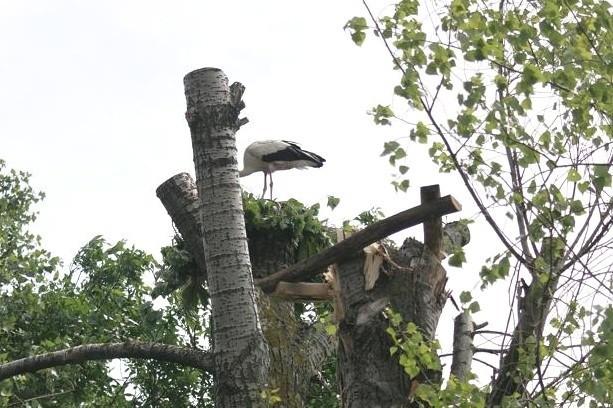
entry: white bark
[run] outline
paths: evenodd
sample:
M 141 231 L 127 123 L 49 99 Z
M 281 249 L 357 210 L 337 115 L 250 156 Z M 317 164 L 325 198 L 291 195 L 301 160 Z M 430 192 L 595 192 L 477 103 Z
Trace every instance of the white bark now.
M 191 130 L 203 233 L 204 248 L 212 310 L 213 347 L 215 356 L 215 402 L 217 407 L 239 407 L 264 405 L 259 393 L 265 388 L 268 364 L 268 354 L 259 321 L 245 229 L 236 155 L 235 132 L 240 127 L 238 115 L 243 106 L 241 101 L 242 85 L 235 85 L 229 89 L 227 77 L 220 69 L 205 68 L 189 73 L 184 79 L 187 104 L 186 118 Z
M 467 381 L 467 376 L 471 371 L 472 358 L 474 353 L 473 346 L 473 339 L 475 328 L 470 312 L 466 310 L 454 318 L 453 360 L 452 358 L 451 374 L 461 381 Z

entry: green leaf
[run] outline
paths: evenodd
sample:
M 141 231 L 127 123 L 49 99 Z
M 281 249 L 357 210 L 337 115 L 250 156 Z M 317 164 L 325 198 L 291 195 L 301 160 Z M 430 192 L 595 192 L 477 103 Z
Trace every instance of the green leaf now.
M 460 301 L 464 304 L 470 302 L 472 299 L 472 294 L 468 291 L 462 291 L 459 297 Z
M 479 303 L 476 301 L 475 301 L 471 303 L 468 308 L 469 311 L 474 314 L 475 313 L 479 312 L 481 310 L 480 307 Z
M 366 37 L 366 33 L 362 31 L 353 31 L 355 32 L 351 33 L 351 37 L 355 44 L 359 46 L 361 46 L 363 43 Z
M 575 219 L 573 216 L 567 215 L 561 218 L 561 222 L 565 232 L 567 232 L 573 229 L 575 225 Z
M 410 358 L 405 354 L 401 354 L 399 358 L 399 362 L 403 367 L 406 374 L 411 378 L 413 378 L 418 375 L 420 371 L 419 368 L 414 360 Z
M 406 157 L 406 151 L 402 148 L 399 147 L 395 150 L 394 155 L 395 159 L 401 159 Z
M 600 165 L 596 165 L 594 168 L 594 175 L 592 179 L 592 183 L 596 191 L 600 192 L 606 187 L 611 187 L 612 178 L 608 171 L 609 170 L 608 166 Z
M 373 109 L 371 113 L 374 117 L 374 123 L 382 125 L 391 125 L 391 121 L 388 119 L 394 117 L 394 113 L 390 106 L 377 105 Z
M 418 329 L 415 323 L 411 322 L 408 322 L 407 325 L 406 329 L 407 333 L 412 334 L 416 334 L 418 333 Z
M 464 252 L 461 248 L 456 250 L 455 249 L 453 255 L 449 258 L 448 263 L 450 266 L 457 267 L 462 267 L 462 266 L 466 261 L 466 257 Z
M 327 334 L 331 336 L 335 336 L 337 332 L 337 326 L 334 324 L 326 324 L 325 326 L 325 330 Z
M 536 192 L 536 188 L 537 186 L 535 181 L 533 179 L 527 189 L 527 192 L 530 194 L 534 194 Z
M 384 150 L 381 154 L 381 156 L 385 156 L 390 154 L 400 147 L 399 143 L 395 141 L 384 142 Z
M 332 210 L 333 210 L 337 207 L 340 202 L 340 198 L 339 198 L 332 196 L 328 196 L 327 202 L 327 206 Z
M 349 28 L 359 30 L 363 30 L 367 28 L 367 22 L 366 18 L 362 17 L 354 17 L 348 21 L 345 26 L 345 28 Z
M 399 182 L 397 181 L 392 181 L 392 185 L 394 186 L 396 191 L 406 192 L 410 186 L 410 181 L 407 179 L 405 179 Z
M 506 77 L 499 74 L 497 74 L 494 79 L 494 82 L 499 90 L 503 90 L 507 88 L 508 86 L 508 81 Z
M 575 214 L 577 215 L 581 215 L 585 213 L 585 208 L 583 203 L 579 200 L 572 200 L 570 204 L 570 211 Z
M 581 176 L 577 170 L 576 168 L 572 168 L 568 171 L 567 178 L 569 182 L 578 182 L 580 179 L 581 181 Z
M 588 189 L 590 185 L 590 182 L 588 181 L 583 181 L 585 182 L 578 183 L 577 187 L 578 189 L 581 193 L 585 193 Z
M 597 177 L 604 177 L 609 176 L 609 166 L 601 165 L 596 165 L 594 168 L 594 176 Z
M 530 98 L 525 98 L 520 102 L 520 106 L 525 110 L 530 110 L 532 107 L 532 103 Z
M 438 73 L 437 64 L 433 62 L 430 62 L 427 66 L 425 72 L 426 74 L 431 75 L 435 75 Z
M 521 77 L 521 79 L 516 88 L 518 93 L 522 93 L 526 95 L 526 96 L 532 94 L 534 85 L 539 82 L 543 79 L 543 75 L 541 69 L 537 66 L 529 63 L 524 65 Z
M 366 19 L 363 17 L 354 17 L 348 21 L 344 27 L 344 29 L 349 29 L 351 33 L 351 37 L 356 45 L 361 46 L 365 39 L 366 35 L 367 34 L 363 31 L 368 28 Z
M 547 190 L 543 189 L 533 196 L 532 200 L 532 204 L 536 207 L 538 208 L 542 207 L 549 202 L 549 194 Z
M 417 123 L 417 126 L 415 132 L 415 136 L 416 136 L 419 143 L 423 144 L 427 143 L 428 137 L 430 135 L 430 131 L 428 127 L 422 122 L 421 121 Z

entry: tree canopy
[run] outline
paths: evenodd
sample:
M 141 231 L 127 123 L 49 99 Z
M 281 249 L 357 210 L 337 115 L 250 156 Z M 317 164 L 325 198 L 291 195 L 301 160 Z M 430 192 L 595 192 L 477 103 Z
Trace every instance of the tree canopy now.
M 597 350 L 610 347 L 610 336 L 595 334 L 610 324 L 611 268 L 605 260 L 610 254 L 612 214 L 611 153 L 613 102 L 611 91 L 612 69 L 611 5 L 607 2 L 582 1 L 488 2 L 457 0 L 427 4 L 412 0 L 397 2 L 389 14 L 375 15 L 364 1 L 368 16 L 352 18 L 346 25 L 355 43 L 361 45 L 370 31 L 387 46 L 394 69 L 401 72 L 399 84 L 393 90 L 411 109 L 411 120 L 394 112 L 404 104 L 376 106 L 372 111 L 376 124 L 391 125 L 395 120 L 410 124 L 409 141 L 430 145 L 428 153 L 441 172 L 457 172 L 484 219 L 494 231 L 505 251 L 490 256 L 481 270 L 482 288 L 508 278 L 513 282 L 509 295 L 515 306 L 508 310 L 509 322 L 507 329 L 513 335 L 499 344 L 501 356 L 487 402 L 494 405 L 513 398 L 523 404 L 536 401 L 567 403 L 590 401 L 591 405 L 610 401 L 611 368 L 601 360 L 594 366 L 588 362 Z M 384 153 L 402 176 L 393 184 L 403 191 L 409 186 L 409 168 L 403 162 L 408 144 L 400 139 L 385 142 Z M 589 387 L 578 386 L 577 378 L 593 378 Z M 514 229 L 502 228 L 505 219 L 513 221 Z M 474 297 L 467 293 L 462 297 L 468 302 Z

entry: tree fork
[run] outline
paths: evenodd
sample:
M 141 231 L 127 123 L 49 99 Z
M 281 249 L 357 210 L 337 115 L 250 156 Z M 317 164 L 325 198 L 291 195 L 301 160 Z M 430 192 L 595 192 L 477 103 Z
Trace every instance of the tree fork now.
M 544 283 L 537 278 L 533 278 L 523 299 L 520 304 L 519 319 L 512 336 L 510 345 L 501 359 L 501 365 L 492 384 L 492 388 L 487 400 L 487 407 L 495 407 L 500 405 L 504 397 L 518 393 L 522 395 L 526 392 L 525 385 L 532 379 L 532 375 L 527 376 L 525 372 L 518 368 L 522 362 L 520 350 L 524 350 L 525 353 L 532 353 L 535 357 L 530 371 L 538 369 L 542 356 L 539 356 L 539 347 L 547 317 L 549 313 L 553 299 L 553 295 L 558 288 L 560 264 L 563 260 L 561 248 L 565 248 L 561 238 L 545 237 L 542 242 L 542 247 L 539 254 L 546 262 L 548 270 L 542 272 L 548 274 L 549 278 Z

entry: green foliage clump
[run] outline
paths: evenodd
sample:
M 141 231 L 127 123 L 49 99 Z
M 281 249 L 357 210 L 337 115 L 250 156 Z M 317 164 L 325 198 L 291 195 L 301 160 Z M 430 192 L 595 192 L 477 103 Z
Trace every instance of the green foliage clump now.
M 206 330 L 197 320 L 185 315 L 173 297 L 169 297 L 167 306 L 154 305 L 150 296 L 151 289 L 146 283 L 157 266 L 152 256 L 121 242 L 109 244 L 100 236 L 95 237 L 79 250 L 68 271 L 58 270 L 59 260 L 40 247 L 39 238 L 27 231 L 36 216 L 31 207 L 44 196 L 32 190 L 26 173 L 5 169 L 4 162 L 0 162 L 0 363 L 85 344 L 137 340 L 205 348 L 199 341 Z M 171 364 L 140 360 L 123 364 L 94 361 L 78 365 L 61 366 L 11 378 L 0 383 L 0 406 L 63 407 L 118 407 L 149 406 L 164 407 L 187 406 L 212 406 L 205 390 L 211 390 L 211 379 L 198 371 Z
M 209 294 L 204 279 L 203 273 L 199 268 L 194 258 L 187 249 L 184 239 L 178 233 L 175 237 L 172 245 L 161 248 L 162 260 L 160 268 L 155 274 L 156 280 L 156 285 L 151 294 L 153 298 L 157 298 L 158 296 L 167 297 L 178 291 L 179 296 L 178 299 L 186 311 L 197 309 L 198 304 L 207 307 L 209 299 Z
M 35 279 L 40 279 L 43 273 L 52 271 L 57 265 L 59 260 L 40 247 L 40 238 L 27 230 L 28 225 L 36 220 L 37 213 L 31 208 L 38 202 L 44 198 L 44 193 L 35 192 L 29 184 L 29 174 L 24 172 L 6 168 L 5 162 L 0 159 L 0 287 L 9 284 L 16 284 L 20 285 Z
M 485 407 L 485 394 L 479 387 L 469 382 L 459 381 L 456 377 L 451 377 L 446 383 L 443 388 L 429 384 L 422 384 L 416 391 L 415 398 L 427 406 L 433 408 L 446 408 L 450 407 L 459 408 L 480 408 Z
M 252 195 L 244 193 L 243 202 L 247 235 L 250 241 L 261 237 L 276 243 L 283 243 L 288 250 L 296 251 L 296 261 L 307 258 L 330 246 L 331 241 L 324 224 L 317 218 L 320 207 L 318 203 L 308 207 L 294 199 L 283 202 L 259 199 Z
M 438 340 L 428 341 L 413 322 L 404 323 L 401 315 L 388 308 L 384 311 L 390 326 L 385 330 L 392 340 L 390 355 L 397 355 L 399 363 L 410 378 L 422 378 L 413 398 L 425 406 L 436 408 L 455 407 L 485 407 L 485 394 L 480 388 L 469 382 L 464 382 L 452 377 L 446 382 L 443 388 L 441 384 L 423 380 L 423 373 L 427 372 L 432 373 L 441 371 L 442 367 L 437 353 L 440 348 Z
M 403 319 L 401 315 L 388 308 L 384 311 L 389 321 L 389 325 L 386 331 L 392 340 L 393 344 L 390 349 L 390 355 L 398 354 L 399 363 L 403 367 L 406 374 L 412 379 L 422 372 L 429 370 L 441 370 L 442 368 L 437 353 L 440 346 L 437 340 L 432 341 L 428 341 L 413 322 L 403 323 Z
M 564 392 L 564 398 L 581 406 L 597 407 L 609 405 L 613 399 L 613 361 L 611 357 L 613 353 L 613 307 L 609 307 L 596 306 L 597 315 L 592 320 L 593 324 L 598 326 L 595 332 L 590 331 L 584 342 L 594 347 L 589 354 L 585 356 L 584 360 L 572 368 L 568 390 Z
M 338 378 L 338 358 L 335 350 L 328 357 L 322 366 L 321 370 L 315 378 L 313 378 L 310 384 L 307 397 L 305 403 L 305 408 L 319 408 L 323 407 L 330 408 L 336 408 L 340 407 L 340 402 Z
M 368 18 L 353 17 L 346 25 L 355 44 L 361 45 L 370 31 L 382 40 L 400 77 L 393 93 L 401 98 L 400 110 L 410 109 L 409 119 L 396 116 L 396 106 L 377 105 L 371 112 L 377 125 L 390 125 L 396 120 L 409 125 L 407 137 L 385 142 L 383 153 L 402 176 L 391 183 L 398 191 L 409 185 L 408 168 L 403 165 L 407 152 L 429 143 L 427 153 L 440 172 L 459 174 L 468 196 L 499 241 L 479 273 L 483 290 L 503 280 L 513 279 L 508 295 L 519 310 L 507 309 L 510 317 L 516 313 L 520 323 L 506 326 L 519 341 L 499 344 L 506 356 L 516 356 L 497 369 L 487 404 L 515 406 L 564 404 L 571 403 L 597 405 L 611 396 L 602 390 L 611 388 L 606 364 L 594 357 L 606 347 L 593 341 L 593 324 L 584 320 L 573 305 L 580 299 L 596 312 L 596 301 L 611 302 L 611 267 L 599 260 L 610 256 L 612 236 L 613 158 L 613 100 L 611 92 L 613 76 L 613 18 L 609 1 L 574 1 L 484 2 L 476 0 L 448 0 L 433 7 L 417 0 L 399 0 L 379 14 L 367 8 Z M 519 298 L 514 288 L 520 279 L 531 279 L 530 296 Z M 549 313 L 558 314 L 553 335 L 543 324 Z M 458 251 L 449 262 L 461 265 L 467 258 Z M 574 394 L 561 396 L 563 384 L 570 387 Z M 587 373 L 579 386 L 578 371 Z M 468 309 L 479 309 L 478 303 L 471 302 Z M 560 360 L 568 369 L 558 369 Z M 464 302 L 472 300 L 465 291 Z

